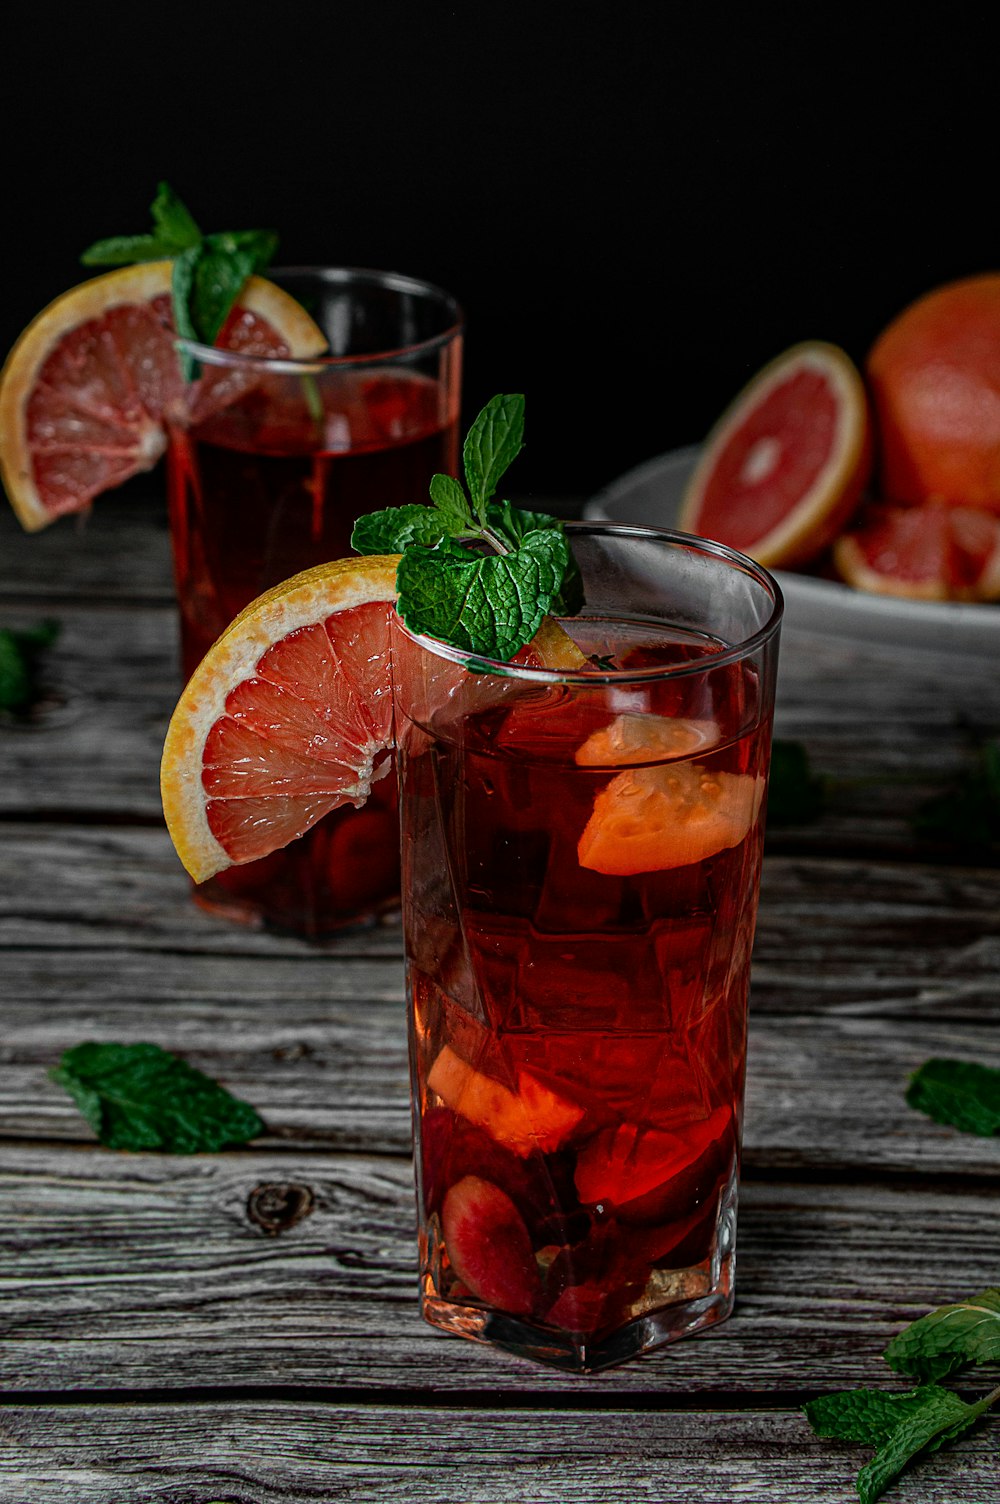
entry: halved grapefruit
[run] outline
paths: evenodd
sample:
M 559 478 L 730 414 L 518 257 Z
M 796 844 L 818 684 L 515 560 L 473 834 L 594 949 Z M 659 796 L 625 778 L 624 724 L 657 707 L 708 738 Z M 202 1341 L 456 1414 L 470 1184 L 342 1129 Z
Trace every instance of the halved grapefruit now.
M 20 336 L 0 373 L 0 478 L 24 528 L 37 531 L 60 515 L 81 511 L 96 496 L 154 465 L 167 445 L 163 417 L 174 404 L 180 411 L 197 398 L 203 405 L 208 385 L 217 400 L 231 400 L 214 372 L 189 387 L 182 380 L 174 344 L 170 293 L 172 262 L 164 261 L 124 267 L 80 284 L 52 302 Z M 220 347 L 255 355 L 307 358 L 322 353 L 327 343 L 321 330 L 295 300 L 268 280 L 253 276 L 246 284 L 217 341 Z
M 981 508 L 1000 514 L 1000 273 L 991 273 L 962 279 L 934 289 L 910 304 L 888 325 L 872 347 L 866 368 L 878 420 L 880 493 L 887 502 L 917 504 L 932 499 L 958 506 Z
M 395 579 L 398 556 L 372 556 L 336 560 L 296 575 L 251 602 L 210 650 L 189 680 L 171 718 L 161 761 L 161 794 L 168 829 L 183 864 L 197 883 L 228 867 L 260 859 L 303 834 L 325 814 L 346 803 L 363 805 L 374 781 L 387 772 L 394 739 L 388 629 L 396 600 Z M 533 640 L 516 659 L 539 667 L 579 669 L 587 660 L 559 625 L 547 617 Z
M 856 588 L 884 595 L 935 601 L 986 601 L 1000 599 L 1000 517 L 971 508 L 926 503 L 922 506 L 871 505 L 864 514 L 859 527 L 836 540 L 833 550 L 834 564 L 843 579 Z
M 680 528 L 739 549 L 767 567 L 803 565 L 815 559 L 840 531 L 859 503 L 871 472 L 872 430 L 862 377 L 844 351 L 828 342 L 810 341 L 793 346 L 758 373 L 731 404 L 711 432 L 686 491 L 680 517 Z

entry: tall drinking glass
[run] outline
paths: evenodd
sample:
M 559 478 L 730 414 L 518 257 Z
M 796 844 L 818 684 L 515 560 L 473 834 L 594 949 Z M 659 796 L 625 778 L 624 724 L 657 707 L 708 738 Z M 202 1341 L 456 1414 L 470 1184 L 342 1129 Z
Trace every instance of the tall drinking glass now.
M 349 554 L 352 525 L 361 514 L 401 503 L 427 502 L 428 478 L 436 472 L 454 473 L 457 460 L 463 319 L 453 297 L 426 283 L 382 271 L 328 267 L 273 272 L 268 275 L 297 299 L 328 336 L 330 355 L 313 361 L 267 357 L 179 342 L 204 373 L 203 391 L 187 421 L 169 428 L 167 467 L 170 522 L 185 677 L 244 606 L 266 589 L 305 568 Z M 323 818 L 304 838 L 258 862 L 228 870 L 194 891 L 199 904 L 234 918 L 273 924 L 313 936 L 367 919 L 399 901 L 399 870 L 395 781 L 391 774 L 376 785 L 364 809 L 342 808 Z
M 778 586 L 760 566 L 722 546 L 654 529 L 581 524 L 568 529 L 587 593 L 584 614 L 562 623 L 589 660 L 574 672 L 517 664 L 488 664 L 392 624 L 401 803 L 403 878 L 423 1315 L 434 1325 L 573 1370 L 597 1369 L 725 1319 L 732 1307 L 749 971 L 758 893 L 781 607 Z

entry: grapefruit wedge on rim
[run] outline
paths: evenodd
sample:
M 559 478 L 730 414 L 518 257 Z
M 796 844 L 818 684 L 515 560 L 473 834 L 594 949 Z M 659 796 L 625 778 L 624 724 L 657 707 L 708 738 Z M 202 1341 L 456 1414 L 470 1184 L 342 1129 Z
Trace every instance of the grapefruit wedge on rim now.
M 168 829 L 181 861 L 197 883 L 228 867 L 260 859 L 302 835 L 327 813 L 345 804 L 363 805 L 375 781 L 389 771 L 394 741 L 389 635 L 396 597 L 395 578 L 399 555 L 340 558 L 294 576 L 250 603 L 208 652 L 184 688 L 169 725 L 161 762 L 161 796 Z M 535 637 L 515 660 L 540 667 L 579 669 L 587 660 L 554 620 L 547 617 Z
M 872 428 L 863 379 L 845 351 L 823 341 L 807 341 L 790 348 L 759 372 L 736 398 L 710 433 L 686 491 L 678 524 L 682 529 L 731 546 L 770 568 L 809 564 L 833 541 L 858 505 L 872 467 Z
M 219 373 L 208 373 L 202 381 L 185 385 L 178 365 L 171 311 L 171 261 L 162 261 L 124 267 L 82 283 L 56 298 L 21 334 L 0 373 L 0 479 L 24 528 L 37 531 L 59 516 L 83 510 L 94 497 L 154 465 L 166 447 L 164 416 L 173 410 L 181 417 L 194 399 L 201 406 L 213 391 L 218 401 L 232 400 Z M 322 331 L 291 296 L 265 278 L 249 278 L 217 339 L 218 346 L 250 355 L 306 358 L 322 353 L 328 345 Z

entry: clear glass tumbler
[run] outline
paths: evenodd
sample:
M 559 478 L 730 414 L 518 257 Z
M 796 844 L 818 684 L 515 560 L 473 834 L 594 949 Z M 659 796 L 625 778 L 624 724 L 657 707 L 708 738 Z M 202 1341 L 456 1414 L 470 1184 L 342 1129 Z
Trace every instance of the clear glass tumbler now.
M 573 1370 L 595 1370 L 723 1320 L 732 1308 L 749 969 L 758 895 L 781 605 L 777 584 L 754 562 L 713 543 L 650 529 L 576 524 L 569 529 L 586 590 L 585 613 L 562 623 L 588 660 L 571 673 L 522 663 L 488 664 L 392 624 L 401 807 L 403 882 L 423 1315 L 436 1326 Z
M 310 566 L 348 555 L 353 524 L 361 514 L 389 506 L 428 501 L 428 479 L 436 472 L 454 473 L 457 462 L 463 323 L 460 307 L 450 295 L 426 283 L 381 271 L 329 267 L 274 271 L 268 276 L 295 297 L 327 335 L 330 354 L 315 360 L 291 360 L 278 353 L 260 355 L 261 339 L 248 329 L 242 350 L 222 350 L 179 341 L 204 374 L 199 394 L 182 421 L 170 426 L 167 456 L 169 512 L 185 678 L 237 614 L 265 589 Z M 364 810 L 343 807 L 324 818 L 301 840 L 261 861 L 226 871 L 194 891 L 199 904 L 228 916 L 317 936 L 366 919 L 399 902 L 398 827 L 394 777 L 378 782 Z

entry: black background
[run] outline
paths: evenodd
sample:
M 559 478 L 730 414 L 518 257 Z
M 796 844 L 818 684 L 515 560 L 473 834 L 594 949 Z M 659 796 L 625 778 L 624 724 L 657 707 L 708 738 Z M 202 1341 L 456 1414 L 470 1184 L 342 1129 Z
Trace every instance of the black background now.
M 37 4 L 5 24 L 4 127 L 8 177 L 2 346 L 51 298 L 84 276 L 77 253 L 99 236 L 145 229 L 157 179 L 170 180 L 206 230 L 268 225 L 281 231 L 281 263 L 335 262 L 392 268 L 439 282 L 460 297 L 467 314 L 466 415 L 499 389 L 526 392 L 528 445 L 511 486 L 522 494 L 590 492 L 632 464 L 703 435 L 723 406 L 760 364 L 807 336 L 834 340 L 860 361 L 880 328 L 912 298 L 936 283 L 1000 264 L 1000 102 L 988 7 L 934 6 L 919 23 L 909 7 L 633 3 L 328 4 L 161 7 L 84 6 L 60 16 Z

